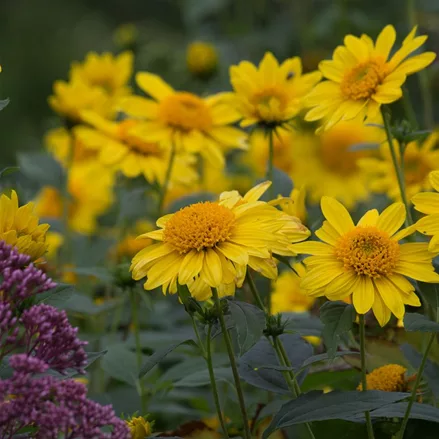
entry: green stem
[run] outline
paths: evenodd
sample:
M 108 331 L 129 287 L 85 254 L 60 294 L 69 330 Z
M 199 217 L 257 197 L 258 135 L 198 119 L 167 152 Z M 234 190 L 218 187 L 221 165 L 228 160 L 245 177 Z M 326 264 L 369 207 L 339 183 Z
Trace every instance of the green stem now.
M 417 393 L 424 369 L 426 365 L 429 353 L 435 338 L 435 333 L 431 333 L 428 343 L 426 348 L 420 365 L 417 374 L 410 398 L 403 420 L 401 428 L 397 436 L 398 439 L 403 439 L 405 430 L 407 425 L 412 407 L 415 401 L 416 401 Z
M 140 332 L 138 312 L 138 306 L 137 299 L 135 291 L 131 290 L 130 294 L 132 323 L 134 331 L 136 351 L 137 367 L 140 372 L 142 364 L 142 350 L 140 338 Z M 144 387 L 144 381 L 142 377 L 139 381 L 140 392 L 141 406 L 142 413 L 147 413 L 147 404 L 145 392 Z
M 175 160 L 176 150 L 175 144 L 173 140 L 172 142 L 170 155 L 168 165 L 166 172 L 165 178 L 160 194 L 158 206 L 158 217 L 161 217 L 163 213 L 164 202 L 168 189 L 171 177 L 173 165 Z
M 267 315 L 267 311 L 258 291 L 253 279 L 248 268 L 246 275 L 246 279 L 253 296 L 258 307 Z
M 365 331 L 365 325 L 364 314 L 359 314 L 359 323 L 360 343 L 361 365 L 361 371 L 362 391 L 365 392 L 367 391 L 366 366 L 366 353 L 365 346 L 366 342 Z M 365 414 L 366 422 L 368 437 L 370 439 L 374 439 L 374 434 L 373 427 L 369 411 L 366 411 Z
M 403 88 L 403 97 L 402 102 L 406 116 L 409 121 L 412 128 L 412 129 L 416 129 L 418 128 L 418 124 L 416 116 L 410 96 L 408 88 L 405 85 Z
M 250 439 L 252 438 L 249 426 L 249 424 L 243 392 L 240 379 L 231 341 L 226 325 L 220 302 L 216 288 L 212 288 L 212 293 L 215 304 L 217 310 L 224 341 L 226 345 L 227 350 L 233 375 L 238 398 L 243 422 L 244 438 L 246 439 Z
M 275 196 L 274 191 L 273 174 L 274 174 L 273 170 L 274 166 L 273 161 L 274 163 L 274 147 L 273 130 L 270 128 L 268 131 L 268 138 L 269 148 L 267 172 L 266 176 L 267 180 L 271 181 L 272 183 L 270 187 L 270 199 L 274 199 Z
M 393 164 L 395 171 L 397 179 L 400 192 L 401 199 L 404 204 L 406 208 L 407 215 L 406 220 L 406 225 L 409 226 L 413 224 L 413 221 L 411 213 L 410 205 L 407 199 L 405 187 L 405 182 L 404 175 L 398 162 L 393 141 L 393 139 L 390 128 L 390 122 L 388 114 L 382 109 L 381 111 L 384 123 L 384 126 L 391 155 Z

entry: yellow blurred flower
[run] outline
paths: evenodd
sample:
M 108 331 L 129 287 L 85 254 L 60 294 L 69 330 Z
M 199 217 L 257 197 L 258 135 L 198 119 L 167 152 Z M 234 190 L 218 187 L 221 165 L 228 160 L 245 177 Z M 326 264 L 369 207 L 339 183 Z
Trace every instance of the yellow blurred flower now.
M 116 246 L 115 253 L 117 260 L 119 260 L 125 257 L 131 258 L 137 253 L 144 248 L 153 243 L 153 241 L 149 238 L 137 239 L 138 235 L 144 234 L 154 229 L 154 225 L 149 222 L 144 220 L 138 220 L 133 229 L 128 232 L 124 237 Z
M 109 208 L 113 201 L 113 196 L 114 174 L 110 172 L 95 161 L 77 163 L 71 167 L 68 178 L 68 189 L 71 200 L 68 207 L 69 211 L 69 225 L 75 232 L 86 234 L 91 234 L 96 230 L 97 222 L 97 218 L 101 215 Z M 45 186 L 40 192 L 36 200 L 36 204 L 35 209 L 39 216 L 58 219 L 63 217 L 63 199 L 61 194 L 58 189 L 50 186 Z
M 267 52 L 260 63 L 258 68 L 246 60 L 235 66 L 230 67 L 230 79 L 235 93 L 229 94 L 230 100 L 238 110 L 242 118 L 241 125 L 244 127 L 257 124 L 279 125 L 287 122 L 296 116 L 304 107 L 304 98 L 321 78 L 320 72 L 313 72 L 302 75 L 302 64 L 299 57 L 289 58 L 280 65 L 272 53 Z
M 318 336 L 303 336 L 304 339 L 313 346 L 318 347 L 316 346 L 320 346 L 322 342 L 322 338 Z M 326 393 L 328 392 L 323 392 Z
M 129 420 L 125 421 L 130 431 L 131 439 L 144 439 L 152 435 L 152 428 L 151 423 L 141 416 L 131 417 Z
M 18 197 L 15 191 L 12 191 L 10 198 L 4 194 L 0 198 L 0 210 L 1 214 L 0 223 L 0 239 L 13 246 L 21 253 L 28 254 L 33 262 L 45 254 L 48 246 L 46 242 L 46 234 L 49 228 L 49 224 L 39 224 L 39 218 L 32 202 L 19 207 Z
M 416 26 L 404 40 L 400 49 L 390 55 L 396 39 L 396 31 L 392 25 L 387 25 L 380 33 L 375 43 L 370 37 L 364 34 L 360 38 L 348 34 L 344 39 L 344 45 L 335 49 L 332 60 L 323 61 L 319 64 L 319 68 L 326 80 L 316 86 L 307 97 L 307 106 L 314 107 L 307 113 L 305 120 L 312 121 L 325 119 L 323 126 L 325 130 L 342 120 L 349 120 L 358 117 L 374 118 L 379 113 L 381 104 L 389 104 L 401 98 L 402 94 L 402 87 L 408 75 L 418 72 L 432 63 L 436 56 L 433 52 L 425 52 L 417 55 L 409 56 L 414 52 L 426 41 L 426 36 L 415 37 Z
M 135 24 L 131 23 L 125 23 L 117 27 L 113 35 L 113 40 L 116 45 L 123 48 L 129 48 L 135 45 L 137 41 L 139 34 L 138 30 Z
M 143 175 L 150 184 L 157 182 L 163 184 L 165 178 L 171 152 L 169 148 L 149 140 L 146 131 L 145 123 L 137 120 L 127 119 L 120 122 L 115 122 L 107 120 L 95 113 L 83 113 L 83 118 L 90 126 L 81 125 L 75 128 L 75 134 L 78 140 L 87 148 L 97 152 L 99 162 L 112 169 L 121 171 L 127 178 L 134 178 Z M 175 160 L 170 182 L 185 184 L 189 184 L 197 179 L 197 174 L 193 166 L 195 162 L 195 156 L 188 154 L 178 154 Z
M 212 44 L 199 41 L 194 41 L 187 47 L 186 58 L 187 66 L 190 72 L 195 76 L 203 78 L 210 77 L 217 67 L 218 63 L 218 55 L 215 46 Z
M 419 192 L 431 189 L 429 177 L 430 172 L 439 168 L 439 150 L 435 149 L 438 143 L 439 136 L 439 132 L 434 132 L 421 144 L 415 141 L 409 142 L 406 146 L 404 157 L 404 174 L 407 197 L 409 199 Z M 385 193 L 392 199 L 396 201 L 400 200 L 400 192 L 388 144 L 381 145 L 379 158 L 369 158 L 360 160 L 358 163 L 369 181 L 370 190 L 377 193 Z M 400 161 L 400 154 L 397 142 L 395 141 L 395 148 L 398 161 Z
M 302 263 L 298 263 L 293 266 L 295 272 L 288 270 L 282 272 L 272 285 L 271 304 L 271 311 L 273 314 L 282 313 L 289 313 L 293 312 L 300 313 L 308 311 L 313 305 L 316 299 L 308 295 L 306 291 L 300 287 L 301 280 L 301 276 L 305 275 L 305 268 Z
M 56 260 L 59 251 L 64 242 L 64 238 L 62 234 L 58 232 L 48 231 L 46 235 L 47 252 L 45 256 L 46 256 L 47 259 L 52 261 Z
M 393 364 L 389 364 L 375 369 L 366 376 L 367 386 L 367 390 L 375 390 L 391 392 L 404 392 L 408 390 L 408 384 L 405 375 L 407 369 L 401 365 Z M 362 384 L 360 383 L 357 388 L 360 392 L 362 389 Z
M 304 186 L 300 188 L 293 188 L 290 194 L 289 198 L 280 197 L 278 203 L 283 211 L 289 215 L 296 217 L 305 225 L 307 217 L 306 202 L 305 204 L 306 196 L 306 191 Z
M 222 94 L 210 96 L 202 98 L 189 92 L 176 91 L 158 76 L 147 72 L 141 72 L 136 75 L 136 82 L 143 91 L 152 97 L 152 99 L 135 96 L 128 97 L 123 100 L 121 107 L 125 112 L 134 117 L 144 119 L 146 123 L 142 124 L 142 133 L 150 142 L 158 142 L 166 147 L 171 148 L 174 144 L 179 152 L 183 150 L 192 153 L 199 153 L 214 165 L 220 167 L 224 166 L 224 152 L 234 148 L 246 148 L 246 133 L 230 125 L 240 119 L 239 114 L 225 102 Z

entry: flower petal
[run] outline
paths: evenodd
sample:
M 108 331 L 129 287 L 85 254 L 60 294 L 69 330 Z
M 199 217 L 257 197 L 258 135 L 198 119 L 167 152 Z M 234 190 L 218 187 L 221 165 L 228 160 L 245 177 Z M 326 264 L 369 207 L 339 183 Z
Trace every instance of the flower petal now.
M 333 226 L 335 230 L 341 234 L 347 233 L 355 227 L 351 217 L 349 213 L 345 207 L 339 202 L 335 199 L 330 197 L 324 196 L 321 201 L 321 208 L 324 215 L 328 222 Z
M 403 203 L 394 203 L 385 209 L 380 215 L 376 224 L 377 228 L 388 233 L 391 236 L 395 234 L 400 228 L 403 224 L 406 218 L 406 212 L 405 207 Z

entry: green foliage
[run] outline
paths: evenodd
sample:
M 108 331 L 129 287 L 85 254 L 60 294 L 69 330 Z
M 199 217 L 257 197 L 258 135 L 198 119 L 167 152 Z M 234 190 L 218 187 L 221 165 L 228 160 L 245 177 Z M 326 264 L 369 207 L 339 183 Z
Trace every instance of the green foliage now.
M 439 324 L 428 319 L 425 315 L 417 313 L 406 313 L 404 317 L 404 326 L 405 330 L 409 331 L 430 332 L 439 332 Z
M 47 153 L 43 152 L 39 152 L 35 153 L 23 153 L 18 155 L 18 162 L 20 170 L 23 174 L 33 182 L 42 185 L 49 185 L 59 189 L 63 187 L 65 178 L 64 172 L 59 162 L 55 160 L 55 158 Z

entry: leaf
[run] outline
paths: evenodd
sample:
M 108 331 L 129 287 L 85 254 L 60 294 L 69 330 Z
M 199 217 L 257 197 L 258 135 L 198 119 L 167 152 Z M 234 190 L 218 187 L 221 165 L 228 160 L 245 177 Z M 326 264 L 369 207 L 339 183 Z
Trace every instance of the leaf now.
M 435 398 L 435 399 L 439 399 L 439 365 L 427 359 L 423 375 L 429 386 Z M 423 355 L 416 351 L 410 344 L 404 343 L 399 347 L 415 370 L 418 370 L 421 363 Z
M 46 153 L 42 152 L 36 153 L 23 153 L 18 155 L 18 163 L 22 173 L 31 180 L 39 183 L 42 185 L 49 185 L 59 189 L 63 186 L 65 175 L 61 165 L 53 157 Z
M 429 303 L 432 308 L 437 312 L 439 312 L 439 284 L 431 284 L 418 281 L 418 291 L 423 301 Z M 438 271 L 439 267 L 437 263 L 433 260 L 433 264 L 435 267 L 436 271 Z
M 425 316 L 421 314 L 417 313 L 406 313 L 404 317 L 404 330 L 409 331 L 429 332 L 430 333 L 435 332 L 439 332 L 439 324 L 430 320 Z
M 137 355 L 122 344 L 118 344 L 109 347 L 107 353 L 103 358 L 101 365 L 102 369 L 112 377 L 135 387 L 138 380 L 138 376 Z
M 319 318 L 311 316 L 304 314 L 286 313 L 282 313 L 282 316 L 286 318 L 286 322 L 285 329 L 288 331 L 293 331 L 298 333 L 302 336 L 321 336 L 324 326 Z
M 162 350 L 157 351 L 147 359 L 147 360 L 143 365 L 139 373 L 139 379 L 145 375 L 156 365 L 160 362 L 171 352 L 181 345 L 198 346 L 193 339 L 187 339 L 176 343 L 175 343 Z
M 57 286 L 47 291 L 36 296 L 36 303 L 44 303 L 49 304 L 53 306 L 59 306 L 63 303 L 69 300 L 72 296 L 72 295 L 76 293 L 76 289 L 72 285 L 63 283 L 59 283 Z
M 376 409 L 401 400 L 409 396 L 407 393 L 395 392 L 371 391 L 364 392 L 352 391 L 335 391 L 324 394 L 318 391 L 314 391 L 309 393 L 301 395 L 297 398 L 284 404 L 277 414 L 273 417 L 272 421 L 268 427 L 264 432 L 263 439 L 268 438 L 274 431 L 297 424 L 333 419 L 351 420 L 361 415 L 364 421 L 364 412 Z
M 237 335 L 237 340 L 239 348 L 239 356 L 241 356 L 259 341 L 262 335 L 266 325 L 266 321 L 264 312 L 254 305 L 247 303 L 228 299 L 227 302 L 229 311 L 231 315 Z
M 415 402 L 412 406 L 410 413 L 409 418 L 414 419 L 418 419 L 432 422 L 439 423 L 439 409 L 431 405 L 418 403 Z M 408 404 L 407 402 L 397 402 L 397 403 L 382 407 L 377 409 L 370 412 L 371 418 L 379 418 L 383 417 L 390 418 L 403 418 L 405 414 Z
M 77 371 L 73 369 L 69 369 L 64 373 L 62 374 L 56 371 L 49 369 L 48 371 L 43 374 L 45 375 L 49 375 L 56 376 L 63 379 L 77 376 L 81 376 Z M 84 369 L 86 369 L 97 360 L 103 356 L 109 351 L 106 350 L 102 350 L 104 351 L 96 352 L 87 352 L 87 362 L 85 366 L 84 365 Z
M 282 369 L 275 351 L 267 339 L 261 339 L 246 353 L 239 359 L 239 374 L 242 379 L 255 387 L 281 394 L 289 394 L 289 390 L 283 374 L 278 369 Z M 288 357 L 294 371 L 298 371 L 306 359 L 312 356 L 313 352 L 312 346 L 297 334 L 284 334 L 279 337 L 285 348 Z M 302 373 L 297 378 L 300 384 L 305 377 L 307 373 Z M 264 368 L 259 368 L 259 366 L 264 366 Z
M 115 282 L 112 275 L 107 268 L 103 267 L 69 267 L 67 271 L 73 272 L 81 276 L 90 276 L 96 278 L 101 281 L 106 282 Z
M 10 100 L 11 99 L 7 98 L 3 100 L 0 100 L 0 111 L 2 110 L 9 104 Z
M 360 355 L 360 352 L 356 351 L 339 351 L 335 353 L 334 357 L 330 358 L 328 354 L 327 353 L 315 355 L 305 360 L 302 366 L 302 368 L 304 368 L 318 362 L 323 361 L 330 359 L 332 360 L 337 357 L 340 357 L 348 355 Z
M 358 143 L 349 147 L 348 150 L 353 152 L 357 151 L 370 150 L 375 150 L 379 148 L 379 143 Z
M 7 176 L 20 170 L 20 168 L 19 167 L 15 167 L 11 166 L 13 167 L 7 167 L 0 171 L 0 178 L 6 177 Z M 0 102 L 1 104 L 1 100 Z M 1 111 L 1 107 L 0 109 Z
M 208 370 L 206 368 L 202 370 L 195 372 L 184 377 L 180 380 L 174 383 L 174 387 L 197 387 L 204 386 L 210 384 L 210 379 Z M 215 382 L 223 381 L 232 383 L 233 377 L 232 372 L 230 367 L 219 367 L 214 368 Z
M 353 321 L 355 320 L 356 314 L 353 306 L 340 301 L 329 301 L 324 303 L 320 309 L 320 320 L 324 323 L 323 336 L 327 349 L 329 358 L 334 358 L 339 338 L 343 334 L 351 330 Z

